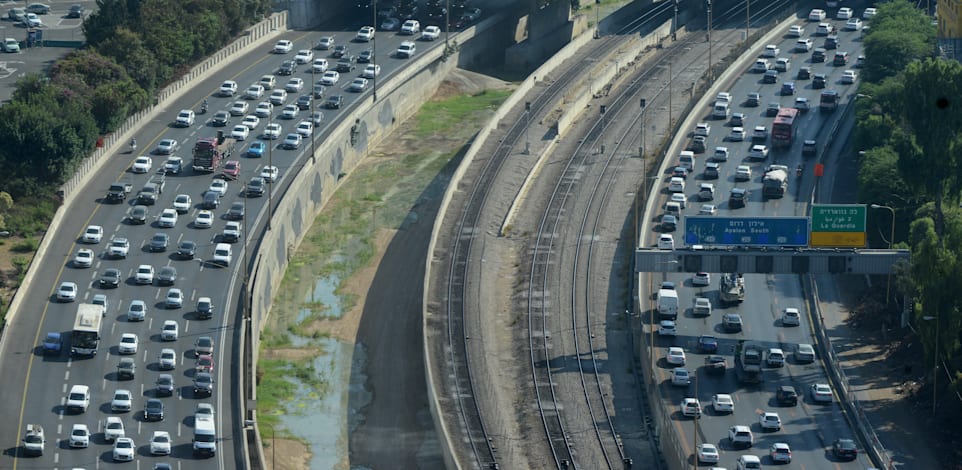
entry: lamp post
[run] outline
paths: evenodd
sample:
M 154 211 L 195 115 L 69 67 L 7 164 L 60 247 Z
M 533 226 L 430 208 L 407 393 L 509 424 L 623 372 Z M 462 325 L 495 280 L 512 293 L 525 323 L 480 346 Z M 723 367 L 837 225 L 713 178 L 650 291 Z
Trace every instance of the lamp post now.
M 645 119 L 645 114 L 647 102 L 646 98 L 641 98 L 640 101 L 641 114 L 640 118 L 639 135 L 639 156 L 644 162 L 645 154 L 645 149 L 644 130 L 646 122 Z
M 712 28 L 712 4 L 711 0 L 707 0 L 707 33 L 709 57 L 708 64 L 708 75 L 709 81 L 713 81 L 712 52 L 712 42 L 711 38 Z
M 933 363 L 934 361 L 933 376 L 933 395 L 932 416 L 935 417 L 937 408 L 937 386 L 938 364 L 938 355 L 940 335 L 940 315 L 934 316 L 923 316 L 922 319 L 926 321 L 930 321 L 935 320 L 936 326 Z
M 887 209 L 891 214 L 891 224 L 890 237 L 888 241 L 888 246 L 891 251 L 894 242 L 895 214 L 893 207 L 883 205 L 875 204 L 871 204 L 869 207 L 876 210 L 881 209 Z M 887 276 L 886 299 L 886 307 L 888 307 L 889 303 L 891 280 L 891 272 Z
M 372 61 L 375 65 L 376 69 L 376 43 L 377 33 L 376 35 L 377 20 L 376 7 L 377 1 L 374 0 L 373 4 L 374 8 L 372 8 L 372 16 L 373 20 L 372 27 L 374 30 L 371 40 L 372 44 Z M 372 79 L 372 101 L 377 102 L 377 92 L 376 85 L 377 75 L 376 70 Z M 313 133 L 312 135 L 312 145 L 313 143 Z

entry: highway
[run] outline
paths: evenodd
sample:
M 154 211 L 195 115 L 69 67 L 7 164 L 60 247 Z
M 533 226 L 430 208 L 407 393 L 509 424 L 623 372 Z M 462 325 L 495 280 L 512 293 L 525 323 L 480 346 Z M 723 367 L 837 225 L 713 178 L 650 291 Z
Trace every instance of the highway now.
M 863 454 L 853 463 L 838 462 L 829 451 L 835 438 L 854 438 L 837 405 L 814 405 L 808 389 L 813 383 L 829 383 L 820 363 L 798 364 L 792 355 L 798 343 L 814 343 L 798 276 L 746 274 L 746 299 L 740 306 L 721 308 L 718 296 L 719 274 L 713 273 L 709 287 L 692 287 L 690 274 L 653 275 L 653 293 L 661 280 L 673 281 L 679 289 L 679 312 L 676 337 L 655 337 L 658 348 L 655 368 L 664 399 L 662 405 L 673 412 L 674 433 L 681 435 L 690 456 L 698 444 L 706 442 L 716 445 L 721 455 L 719 466 L 734 468 L 740 455 L 752 453 L 762 458 L 763 465 L 773 464 L 767 453 L 772 442 L 786 442 L 791 446 L 794 466 L 801 468 L 865 468 L 872 465 Z M 685 192 L 687 207 L 681 215 L 696 215 L 703 203 L 696 196 L 700 182 L 712 182 L 716 188 L 714 203 L 718 209 L 717 216 L 806 216 L 806 205 L 814 180 L 812 158 L 802 159 L 802 139 L 818 138 L 819 146 L 826 145 L 826 136 L 842 112 L 822 113 L 817 109 L 821 90 L 812 89 L 812 79 L 796 79 L 798 71 L 803 66 L 811 67 L 813 74 L 824 73 L 827 77 L 827 89 L 837 90 L 841 96 L 840 108 L 854 98 L 856 86 L 841 84 L 839 80 L 844 70 L 854 69 L 855 58 L 863 52 L 858 31 L 844 31 L 845 20 L 826 19 L 841 31 L 839 51 L 850 52 L 849 66 L 832 66 L 833 50 L 829 50 L 826 63 L 810 63 L 811 53 L 794 52 L 795 37 L 783 36 L 778 40 L 779 56 L 791 58 L 791 64 L 787 71 L 779 73 L 775 84 L 762 84 L 762 74 L 746 72 L 727 91 L 733 95 L 732 112 L 745 114 L 744 128 L 750 135 L 755 125 L 765 125 L 770 134 L 773 118 L 765 115 L 767 103 L 777 102 L 783 107 L 792 107 L 796 97 L 807 97 L 813 108 L 800 114 L 797 134 L 790 149 L 772 151 L 765 161 L 750 161 L 746 158 L 753 143 L 747 138 L 743 143 L 726 140 L 732 126 L 728 121 L 710 118 L 711 109 L 700 110 L 711 127 L 705 153 L 698 154 L 694 172 L 688 176 Z M 779 347 L 788 355 L 786 366 L 779 368 L 764 367 L 764 383 L 759 388 L 738 384 L 732 369 L 723 377 L 706 375 L 703 367 L 705 354 L 698 352 L 697 342 L 700 335 L 715 335 L 719 342 L 719 353 L 725 355 L 731 369 L 737 340 L 759 341 L 765 348 Z M 768 164 L 787 165 L 790 169 L 788 190 L 783 198 L 762 201 L 761 176 Z M 688 367 L 698 369 L 692 385 L 685 387 L 671 386 L 671 366 L 665 362 L 668 346 L 682 346 L 686 354 Z M 729 160 L 721 164 L 719 180 L 705 181 L 701 172 L 716 146 L 729 147 Z M 755 445 L 749 450 L 736 450 L 729 444 L 728 431 L 732 425 L 749 425 L 754 433 Z M 775 391 L 779 385 L 793 385 L 801 396 L 797 407 L 780 407 L 775 400 Z M 718 393 L 733 394 L 736 409 L 732 415 L 714 413 L 711 406 L 712 396 Z M 679 406 L 685 397 L 698 397 L 705 414 L 697 422 L 680 414 Z M 746 325 L 741 333 L 725 333 L 721 327 L 721 316 L 726 313 L 740 313 Z M 783 429 L 773 432 L 762 432 L 757 415 L 762 412 L 778 412 Z M 691 308 L 697 295 L 709 296 L 715 309 L 709 317 L 693 317 Z M 751 190 L 746 208 L 729 208 L 728 195 L 733 186 Z M 780 320 L 785 307 L 797 307 L 803 311 L 801 327 L 784 327 Z M 803 37 L 811 37 L 815 47 L 822 47 L 826 38 L 814 35 L 817 23 L 800 18 L 794 24 L 805 26 Z M 737 165 L 751 165 L 751 181 L 735 183 L 734 174 Z M 794 81 L 798 89 L 794 96 L 783 96 L 780 92 L 782 82 Z M 751 91 L 761 93 L 759 107 L 747 107 L 744 102 Z M 662 209 L 668 196 L 667 185 L 670 175 L 665 175 L 657 207 Z M 658 223 L 652 223 L 656 233 L 649 233 L 648 246 L 654 246 L 659 233 Z M 673 235 L 677 247 L 683 243 L 683 223 Z M 795 167 L 805 162 L 805 175 L 800 179 L 795 176 Z M 771 147 L 770 136 L 764 143 Z
M 340 44 L 353 38 L 357 25 L 347 25 L 344 31 L 288 32 L 278 38 L 294 41 L 293 51 L 287 54 L 270 54 L 272 43 L 235 59 L 219 73 L 199 83 L 152 122 L 146 123 L 137 136 L 139 147 L 136 153 L 120 152 L 89 180 L 84 201 L 78 201 L 64 220 L 63 229 L 52 235 L 59 259 L 39 268 L 35 282 L 17 294 L 26 297 L 25 306 L 5 330 L 0 371 L 7 385 L 0 418 L 9 423 L 0 433 L 7 446 L 0 468 L 93 468 L 112 461 L 111 444 L 103 438 L 103 423 L 107 416 L 119 415 L 136 446 L 136 467 L 167 461 L 175 462 L 175 468 L 237 468 L 241 450 L 233 444 L 243 440 L 237 419 L 242 409 L 230 387 L 240 382 L 234 359 L 239 356 L 235 333 L 241 312 L 242 266 L 247 258 L 242 247 L 253 248 L 258 241 L 245 237 L 266 223 L 269 196 L 246 198 L 242 195 L 244 184 L 270 163 L 280 169 L 279 180 L 270 186 L 275 198 L 283 193 L 290 173 L 299 170 L 310 152 L 309 140 L 297 150 L 283 150 L 276 146 L 302 120 L 309 118 L 309 111 L 300 111 L 296 120 L 275 119 L 284 129 L 282 136 L 261 159 L 245 156 L 250 143 L 258 140 L 268 121 L 263 118 L 245 142 L 238 143 L 233 159 L 241 160 L 240 177 L 230 182 L 210 228 L 196 228 L 193 223 L 201 197 L 211 183 L 212 174 L 196 174 L 189 168 L 193 144 L 197 138 L 214 136 L 219 129 L 228 134 L 243 116 L 234 116 L 227 127 L 213 128 L 208 120 L 237 100 L 249 102 L 251 115 L 259 100 L 243 100 L 243 92 L 263 75 L 274 73 L 284 60 L 292 60 L 299 49 L 310 49 L 319 37 L 334 34 Z M 135 197 L 119 205 L 101 201 L 108 186 L 115 181 L 130 182 L 135 196 L 153 171 L 165 164 L 166 156 L 154 154 L 152 171 L 145 176 L 128 171 L 135 157 L 152 151 L 161 139 L 174 138 L 182 144 L 178 153 L 189 167 L 180 175 L 168 175 L 165 189 L 143 225 L 132 225 L 128 219 Z M 78 303 L 91 301 L 95 294 L 106 294 L 110 305 L 105 316 L 99 353 L 93 359 L 74 359 L 65 352 L 57 356 L 40 356 L 38 346 L 47 332 L 70 332 Z M 174 396 L 162 398 L 167 414 L 161 422 L 144 422 L 142 412 L 145 400 L 154 397 L 160 349 L 169 347 L 176 349 L 179 361 L 173 373 L 176 385 Z M 213 460 L 196 460 L 192 455 L 192 418 L 196 404 L 204 402 L 215 405 L 219 452 Z M 246 212 L 240 241 L 234 244 L 231 266 L 221 269 L 208 262 L 226 222 L 225 213 L 235 201 L 245 202 Z M 215 343 L 214 393 L 210 398 L 193 396 L 194 357 L 193 342 L 198 336 L 211 336 Z M 176 267 L 178 277 L 174 286 L 184 291 L 184 308 L 170 310 L 162 307 L 169 287 L 135 285 L 133 274 L 141 264 Z M 363 93 L 349 93 L 346 88 L 365 66 L 359 63 L 356 71 L 343 74 L 336 86 L 328 88 L 320 102 L 332 93 L 345 96 L 341 110 L 322 109 L 324 120 L 313 136 L 321 140 L 336 120 L 349 115 L 359 99 L 371 99 L 371 86 Z M 387 79 L 409 61 L 392 56 L 401 41 L 417 38 L 378 31 L 375 60 L 382 67 L 379 80 Z M 134 380 L 118 380 L 115 373 L 120 357 L 117 348 L 122 333 L 136 333 L 141 341 L 135 358 L 138 371 Z M 24 457 L 19 446 L 26 424 L 40 424 L 46 429 L 47 445 L 43 457 Z M 194 206 L 179 218 L 174 228 L 158 228 L 157 219 L 179 193 L 192 196 Z M 79 384 L 91 386 L 91 406 L 85 414 L 66 414 L 63 406 L 69 387 Z M 151 457 L 148 441 L 157 430 L 169 431 L 173 441 L 171 457 Z M 69 449 L 66 440 L 74 423 L 89 425 L 93 435 L 89 449 Z M 111 414 L 109 405 L 115 389 L 130 389 L 134 396 L 131 413 Z M 172 126 L 180 109 L 200 110 L 203 99 L 209 99 L 210 109 L 186 129 Z M 131 244 L 127 259 L 107 259 L 104 254 L 111 238 L 126 237 Z M 76 303 L 56 303 L 54 294 L 61 281 L 77 282 L 79 289 Z M 149 307 L 145 322 L 132 324 L 125 319 L 131 300 L 144 300 Z M 108 268 L 118 268 L 124 274 L 117 289 L 99 289 L 97 281 Z M 215 315 L 211 320 L 198 320 L 194 312 L 198 297 L 212 297 Z M 87 225 L 101 225 L 104 229 L 103 241 L 90 246 L 78 242 Z M 163 232 L 170 236 L 170 248 L 164 253 L 150 253 L 146 246 L 153 234 Z M 311 66 L 301 64 L 293 76 L 305 79 L 305 92 L 288 94 L 287 105 L 311 91 Z M 177 320 L 181 332 L 175 342 L 161 342 L 159 332 L 164 320 Z M 74 268 L 71 261 L 80 248 L 92 248 L 96 255 L 91 268 Z M 174 253 L 182 240 L 197 242 L 197 259 L 181 260 Z M 225 79 L 238 82 L 238 96 L 230 98 L 215 96 Z M 418 41 L 418 53 L 443 45 L 443 39 L 432 42 Z M 354 55 L 367 46 L 350 44 Z M 288 77 L 278 77 L 278 88 L 282 88 Z M 314 51 L 317 57 L 327 57 L 327 51 Z

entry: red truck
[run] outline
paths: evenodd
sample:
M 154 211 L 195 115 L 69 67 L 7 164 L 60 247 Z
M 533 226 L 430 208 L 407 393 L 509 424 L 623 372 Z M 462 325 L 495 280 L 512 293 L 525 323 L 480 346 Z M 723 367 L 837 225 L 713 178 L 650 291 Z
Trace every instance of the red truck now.
M 219 131 L 216 137 L 204 138 L 198 139 L 193 150 L 193 159 L 192 166 L 194 171 L 199 172 L 213 172 L 220 166 L 221 162 L 231 157 L 233 153 L 236 143 L 235 139 L 228 137 L 224 137 L 223 132 Z

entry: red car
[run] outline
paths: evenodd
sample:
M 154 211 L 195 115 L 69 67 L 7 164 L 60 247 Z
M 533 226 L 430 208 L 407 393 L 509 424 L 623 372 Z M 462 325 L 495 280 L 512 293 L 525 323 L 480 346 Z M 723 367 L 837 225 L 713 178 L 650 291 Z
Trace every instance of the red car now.
M 214 371 L 215 363 L 211 355 L 202 355 L 197 358 L 195 365 L 195 370 L 198 372 L 202 372 L 213 373 Z
M 240 172 L 240 162 L 235 160 L 231 160 L 226 162 L 223 168 L 223 175 L 225 179 L 234 180 L 239 176 Z

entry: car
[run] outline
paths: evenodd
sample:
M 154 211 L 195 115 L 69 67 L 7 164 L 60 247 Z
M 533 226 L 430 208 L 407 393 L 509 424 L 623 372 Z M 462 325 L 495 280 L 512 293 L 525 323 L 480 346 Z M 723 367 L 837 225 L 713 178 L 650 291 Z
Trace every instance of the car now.
M 374 64 L 368 64 L 362 72 L 361 77 L 365 79 L 374 79 L 379 75 L 381 70 L 380 65 Z
M 283 89 L 276 89 L 271 92 L 271 94 L 269 98 L 269 102 L 273 105 L 279 106 L 284 104 L 287 98 L 287 91 Z
M 169 236 L 165 233 L 157 233 L 152 236 L 148 245 L 149 251 L 154 252 L 164 252 L 168 248 L 169 242 Z
M 263 86 L 265 90 L 272 89 L 276 86 L 276 80 L 275 76 L 271 74 L 262 75 L 258 82 L 262 86 Z
M 714 394 L 712 400 L 712 407 L 715 413 L 729 413 L 733 414 L 735 406 L 732 396 L 728 394 Z
M 801 343 L 797 345 L 794 355 L 796 362 L 803 363 L 810 363 L 814 362 L 815 358 L 815 350 L 811 344 Z
M 845 70 L 842 74 L 840 81 L 841 84 L 854 84 L 857 79 L 857 73 L 853 70 Z
M 166 308 L 171 309 L 181 308 L 183 304 L 184 294 L 180 289 L 176 288 L 172 288 L 168 290 L 165 299 L 165 304 Z
M 314 57 L 314 53 L 309 49 L 298 50 L 293 60 L 298 64 L 307 64 L 311 62 Z
M 256 107 L 254 111 L 254 115 L 261 118 L 267 118 L 272 114 L 273 110 L 273 104 L 269 102 L 260 102 Z
M 8 19 L 17 22 L 22 22 L 23 18 L 27 11 L 22 8 L 13 8 L 7 11 L 7 15 Z
M 480 8 L 469 8 L 464 11 L 457 22 L 456 22 L 455 26 L 459 28 L 464 27 L 470 24 L 479 20 L 482 12 Z
M 354 79 L 348 87 L 348 91 L 355 92 L 363 92 L 366 88 L 368 83 L 368 79 L 360 77 Z
M 674 231 L 677 229 L 678 221 L 676 216 L 671 214 L 666 214 L 662 216 L 661 224 L 662 230 L 667 231 Z M 664 240 L 660 236 L 659 241 L 660 247 L 662 242 L 668 240 Z M 666 249 L 673 249 L 673 240 L 672 242 L 672 248 L 663 248 Z
M 56 297 L 57 301 L 62 302 L 72 302 L 76 300 L 78 288 L 77 284 L 73 282 L 66 281 L 61 283 L 56 292 Z
M 862 29 L 862 21 L 857 18 L 850 18 L 845 25 L 846 30 L 854 31 L 858 31 Z
M 657 245 L 658 249 L 674 250 L 674 244 L 673 237 L 669 234 L 660 234 L 658 240 Z
M 209 210 L 201 210 L 197 215 L 194 222 L 194 228 L 208 228 L 212 227 L 213 220 L 214 218 L 213 213 Z
M 233 116 L 240 116 L 244 115 L 248 112 L 249 108 L 249 104 L 245 101 L 235 101 L 229 109 L 229 114 Z
M 799 68 L 798 73 L 797 71 L 796 79 L 801 80 L 806 80 L 811 78 L 812 74 L 811 67 L 804 66 Z
M 121 438 L 125 437 L 125 430 L 123 422 L 121 418 L 116 416 L 108 416 L 105 421 L 104 432 L 104 439 L 109 442 Z
M 164 228 L 175 228 L 178 216 L 178 212 L 174 209 L 164 209 L 161 214 L 158 223 L 159 227 Z
M 802 37 L 805 31 L 803 26 L 799 25 L 793 25 L 789 27 L 788 37 Z
M 221 198 L 227 194 L 229 185 L 227 181 L 220 179 L 213 179 L 210 184 L 208 190 L 208 191 L 217 193 Z
M 847 7 L 843 7 L 838 10 L 836 15 L 836 19 L 841 20 L 847 20 L 853 17 L 853 12 L 852 8 Z
M 110 406 L 110 410 L 113 412 L 126 412 L 131 410 L 132 404 L 132 394 L 130 390 L 122 389 L 117 389 L 114 393 Z
M 69 448 L 85 448 L 89 447 L 90 439 L 90 432 L 88 426 L 85 424 L 73 424 L 69 438 Z
M 659 336 L 677 336 L 677 331 L 676 326 L 674 321 L 668 320 L 662 320 L 660 323 L 658 332 Z
M 157 395 L 164 396 L 173 396 L 175 389 L 175 385 L 173 377 L 171 374 L 159 374 L 156 383 L 155 381 Z M 174 351 L 170 349 L 164 349 L 164 351 Z M 161 369 L 164 369 L 163 364 Z
M 864 67 L 865 60 L 865 56 L 863 55 L 858 55 L 854 66 L 857 68 L 861 68 Z
M 690 385 L 691 381 L 691 377 L 690 373 L 687 368 L 681 367 L 672 368 L 671 381 L 672 386 L 686 386 Z
M 681 412 L 683 416 L 688 417 L 700 417 L 702 412 L 701 406 L 699 401 L 695 398 L 684 398 L 680 406 Z
M 142 300 L 132 300 L 128 308 L 126 316 L 128 322 L 140 321 L 144 321 L 146 317 L 147 309 L 146 303 Z
M 264 142 L 258 141 L 254 141 L 249 146 L 246 153 L 248 157 L 255 158 L 259 158 L 263 156 L 267 151 L 267 146 Z
M 750 166 L 746 165 L 737 165 L 734 176 L 735 181 L 747 181 L 751 180 L 752 172 Z
M 242 119 L 241 124 L 245 126 L 249 129 L 252 130 L 258 126 L 261 120 L 255 115 L 247 115 Z
M 149 399 L 145 402 L 144 413 L 144 417 L 145 421 L 162 421 L 164 417 L 164 406 L 162 401 L 158 399 Z
M 153 266 L 144 264 L 139 265 L 135 274 L 135 282 L 138 284 L 152 284 L 155 273 Z
M 375 28 L 371 26 L 362 26 L 358 31 L 355 36 L 355 41 L 360 42 L 368 42 L 374 39 L 375 33 Z
M 89 225 L 85 230 L 81 238 L 81 242 L 89 244 L 93 244 L 100 243 L 102 240 L 104 231 L 102 226 L 96 225 Z
M 266 126 L 263 134 L 263 138 L 269 140 L 275 140 L 279 138 L 283 130 L 281 125 L 277 123 L 271 123 Z
M 706 136 L 710 135 L 711 127 L 709 123 L 701 122 L 703 123 L 697 123 L 694 132 L 694 136 Z
M 778 414 L 773 412 L 763 412 L 759 414 L 759 425 L 763 431 L 777 431 L 781 429 L 781 422 L 780 418 Z
M 285 85 L 285 91 L 291 93 L 295 93 L 300 92 L 303 88 L 304 84 L 304 80 L 298 77 L 294 77 L 289 80 Z
M 869 7 L 871 8 L 867 8 L 863 11 L 862 18 L 863 19 L 868 20 L 873 18 L 875 17 L 877 13 L 877 9 L 873 7 Z
M 402 24 L 400 29 L 399 34 L 404 35 L 412 35 L 416 34 L 420 32 L 420 23 L 416 20 L 411 19 L 406 21 Z
M 177 341 L 179 334 L 179 330 L 178 323 L 174 320 L 165 320 L 162 326 L 161 333 L 161 341 Z
M 770 63 L 767 59 L 757 59 L 750 69 L 751 72 L 756 73 L 765 73 L 771 68 Z
M 666 357 L 667 364 L 679 365 L 683 366 L 686 362 L 686 356 L 684 350 L 680 347 L 669 347 Z
M 734 127 L 730 132 L 727 140 L 735 142 L 740 142 L 745 140 L 746 135 L 746 131 L 741 127 Z
M 386 31 L 393 31 L 398 30 L 401 24 L 400 20 L 393 17 L 389 17 L 384 19 L 380 26 L 380 29 Z
M 245 125 L 235 125 L 232 130 L 230 136 L 236 140 L 241 141 L 246 140 L 250 133 L 250 128 Z
M 703 352 L 710 353 L 718 352 L 718 339 L 711 335 L 702 335 L 698 337 L 698 350 Z
M 169 156 L 164 165 L 164 172 L 167 174 L 180 174 L 184 167 L 184 161 L 182 157 L 176 156 Z
M 102 273 L 100 278 L 98 282 L 101 288 L 114 288 L 119 287 L 120 281 L 122 275 L 120 270 L 115 268 L 108 268 Z
M 712 204 L 703 204 L 699 209 L 698 215 L 715 215 L 717 212 L 717 207 Z
M 124 333 L 121 337 L 120 341 L 118 345 L 118 350 L 119 354 L 136 354 L 138 350 L 139 343 L 139 339 L 137 335 L 132 333 Z
M 729 440 L 732 447 L 736 449 L 752 448 L 754 441 L 753 435 L 749 427 L 744 425 L 734 425 L 729 428 Z
M 82 413 L 86 412 L 89 406 L 90 398 L 90 390 L 88 386 L 84 385 L 73 385 L 68 393 L 65 406 L 67 412 Z
M 718 463 L 720 459 L 720 455 L 718 449 L 715 445 L 708 443 L 703 443 L 698 445 L 697 458 L 699 463 Z
M 782 321 L 782 326 L 800 326 L 800 313 L 798 308 L 788 307 L 783 310 Z
M 195 372 L 213 373 L 215 366 L 215 362 L 212 356 L 204 354 L 197 356 L 195 363 Z
M 796 88 L 794 82 L 783 82 L 780 92 L 781 95 L 794 95 Z
M 73 267 L 84 268 L 91 267 L 95 256 L 93 250 L 83 248 L 79 249 L 74 258 L 72 263 Z
M 311 121 L 314 125 L 316 127 L 320 126 L 323 121 L 324 115 L 323 117 L 323 113 L 316 111 L 317 112 L 312 112 L 310 118 Z
M 28 12 L 23 15 L 22 24 L 29 28 L 33 28 L 42 27 L 43 25 L 42 21 L 36 13 Z
M 856 443 L 851 439 L 839 438 L 834 441 L 832 447 L 832 454 L 836 459 L 850 461 L 857 459 L 858 452 Z
M 283 119 L 295 119 L 300 110 L 298 106 L 294 104 L 290 104 L 285 106 L 282 110 L 281 117 Z
M 698 272 L 693 275 L 691 282 L 693 286 L 707 286 L 711 284 L 711 278 L 710 273 L 704 272 Z
M 195 396 L 205 395 L 208 396 L 212 396 L 214 382 L 210 373 L 200 372 L 195 374 L 193 381 L 193 391 Z
M 260 176 L 265 182 L 269 183 L 273 183 L 278 178 L 279 172 L 278 167 L 274 166 L 266 166 L 261 170 Z
M 179 258 L 184 259 L 193 259 L 195 255 L 196 251 L 196 243 L 192 241 L 188 240 L 182 240 L 178 246 L 178 249 L 176 253 Z
M 403 41 L 399 46 L 397 50 L 395 55 L 399 58 L 409 58 L 413 56 L 416 52 L 416 43 L 409 41 Z
M 766 45 L 762 53 L 762 57 L 773 58 L 777 57 L 781 50 L 775 45 L 768 44 L 770 45 Z
M 778 70 L 769 70 L 764 73 L 762 81 L 766 84 L 773 84 L 777 82 L 778 78 Z
M 815 74 L 813 77 L 813 81 L 812 85 L 813 89 L 822 89 L 826 87 L 827 79 L 825 74 Z
M 744 113 L 737 112 L 733 113 L 729 122 L 729 125 L 733 126 L 744 126 L 745 124 L 746 117 Z
M 742 319 L 740 315 L 736 313 L 729 313 L 724 315 L 722 319 L 723 329 L 727 332 L 738 332 L 742 330 L 743 324 Z
M 766 363 L 771 367 L 783 367 L 785 363 L 785 355 L 783 351 L 779 348 L 770 348 L 767 354 L 767 358 Z
M 179 149 L 179 144 L 177 140 L 173 139 L 167 138 L 160 140 L 156 148 L 155 152 L 162 155 L 167 155 L 171 154 L 175 152 Z
M 4 38 L 2 45 L 3 51 L 10 53 L 15 53 L 20 52 L 21 48 L 20 47 L 20 43 L 17 39 L 13 38 Z
M 83 6 L 79 4 L 75 4 L 70 6 L 68 11 L 67 18 L 82 18 L 84 14 L 85 10 Z
M 685 179 L 678 177 L 673 177 L 669 180 L 668 191 L 671 192 L 684 192 L 685 188 Z
M 324 36 L 320 37 L 316 43 L 315 48 L 319 50 L 329 50 L 335 46 L 335 36 Z
M 112 457 L 113 461 L 133 461 L 136 450 L 134 442 L 131 438 L 125 437 L 120 437 L 115 440 L 112 452 Z
M 213 355 L 214 349 L 214 344 L 213 339 L 209 336 L 200 336 L 195 340 L 194 349 L 195 357 L 199 357 L 203 355 Z M 206 308 L 209 313 L 213 310 L 210 304 L 210 298 L 203 297 L 199 299 L 198 306 L 199 310 L 202 306 L 206 298 Z
M 336 45 L 333 50 L 331 56 L 335 58 L 341 58 L 349 55 L 349 48 L 345 45 Z
M 720 176 L 720 167 L 719 163 L 710 161 L 705 163 L 705 168 L 703 172 L 703 178 L 707 180 L 718 179 Z M 726 150 L 726 159 L 727 157 L 727 147 Z
M 431 25 L 424 28 L 421 34 L 420 39 L 426 41 L 432 41 L 437 40 L 440 36 L 441 31 L 440 27 Z
M 792 459 L 791 450 L 789 444 L 782 442 L 777 442 L 770 445 L 769 453 L 771 460 L 775 463 L 790 463 Z
M 329 109 L 340 109 L 343 103 L 343 95 L 330 95 L 324 104 L 324 108 Z
M 175 368 L 177 363 L 177 355 L 175 350 L 170 348 L 163 348 L 158 358 L 158 365 L 161 370 L 171 370 Z
M 716 375 L 725 376 L 728 365 L 725 356 L 714 354 L 706 357 L 705 362 L 706 373 L 710 375 Z
M 774 66 L 774 69 L 779 72 L 786 72 L 790 67 L 790 58 L 781 57 L 777 59 Z
M 25 8 L 25 11 L 39 15 L 44 15 L 50 13 L 51 6 L 40 3 L 32 3 Z
M 679 177 L 685 179 L 687 178 L 688 174 L 688 168 L 680 166 L 673 168 L 671 175 L 673 177 Z M 681 196 L 684 198 L 684 195 Z
M 750 192 L 748 189 L 744 188 L 735 187 L 730 191 L 729 202 L 729 208 L 734 209 L 744 207 L 747 203 Z
M 303 139 L 302 134 L 294 133 L 288 133 L 281 145 L 282 148 L 291 150 L 299 148 Z
M 63 348 L 63 340 L 64 338 L 62 334 L 58 332 L 48 332 L 41 344 L 41 349 L 44 355 L 59 355 Z
M 265 87 L 258 83 L 256 83 L 249 86 L 245 92 L 245 97 L 248 99 L 261 99 L 265 91 Z
M 766 108 L 766 116 L 773 117 L 777 115 L 780 109 L 780 102 L 769 102 Z
M 299 134 L 305 138 L 309 138 L 313 133 L 313 124 L 309 121 L 300 121 L 294 131 Z
M 833 393 L 829 385 L 825 384 L 816 383 L 811 385 L 810 390 L 812 400 L 817 403 L 832 403 L 834 400 Z
M 231 97 L 235 95 L 238 88 L 238 84 L 232 80 L 228 80 L 223 82 L 218 91 L 218 95 L 224 97 Z
M 235 221 L 231 221 L 226 224 L 224 231 L 222 232 L 221 241 L 229 243 L 233 243 L 238 241 L 241 235 L 241 226 L 239 222 Z
M 150 442 L 150 455 L 170 455 L 171 451 L 171 441 L 169 433 L 165 431 L 154 431 L 153 436 Z
M 819 22 L 825 20 L 827 16 L 826 12 L 821 9 L 814 9 L 810 11 L 808 17 L 809 21 L 815 22 Z
M 235 180 L 239 176 L 241 169 L 241 165 L 239 161 L 235 160 L 230 160 L 225 163 L 222 172 L 222 178 L 229 180 Z
M 322 76 L 319 83 L 325 86 L 335 86 L 339 80 L 340 77 L 340 73 L 334 70 L 327 70 Z
M 761 94 L 757 92 L 749 92 L 745 104 L 746 107 L 756 107 L 760 105 Z
M 312 73 L 323 73 L 327 71 L 329 67 L 329 63 L 327 59 L 323 58 L 318 58 L 313 60 L 312 67 Z
M 299 96 L 295 103 L 294 103 L 296 107 L 300 110 L 307 110 L 311 108 L 313 101 L 313 97 L 309 94 Z
M 749 157 L 753 159 L 759 160 L 763 160 L 767 158 L 769 152 L 767 146 L 761 144 L 753 145 L 749 153 Z
M 364 50 L 359 53 L 356 59 L 357 63 L 371 63 L 374 59 L 374 54 L 373 49 L 369 48 Z M 354 69 L 354 64 L 350 64 L 347 70 L 339 70 L 342 71 L 350 71 Z M 338 61 L 338 68 L 341 69 L 343 68 L 341 64 L 344 59 L 343 57 L 342 59 Z
M 291 52 L 293 48 L 293 43 L 289 40 L 278 40 L 273 47 L 272 52 L 278 54 L 285 54 Z
M 785 406 L 796 406 L 798 401 L 798 395 L 794 387 L 789 385 L 783 385 L 778 388 L 776 392 L 776 400 L 778 404 Z

